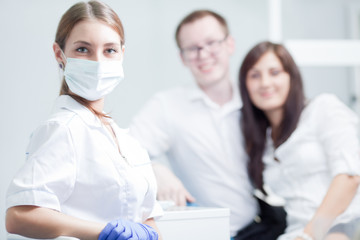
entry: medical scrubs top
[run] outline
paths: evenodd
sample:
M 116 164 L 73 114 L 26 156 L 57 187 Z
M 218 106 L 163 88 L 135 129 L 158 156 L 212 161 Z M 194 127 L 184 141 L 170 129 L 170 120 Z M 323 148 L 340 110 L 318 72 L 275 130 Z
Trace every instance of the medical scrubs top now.
M 107 222 L 111 220 L 122 218 L 138 222 L 142 222 L 148 218 L 162 215 L 162 209 L 156 201 L 156 182 L 147 152 L 135 140 L 122 130 L 110 119 L 108 120 L 115 133 L 122 154 L 121 155 L 113 137 L 97 117 L 88 109 L 69 96 L 62 95 L 56 100 L 55 113 L 46 121 L 41 124 L 33 133 L 27 150 L 26 162 L 16 175 L 10 185 L 7 193 L 6 208 L 19 205 L 33 205 L 53 209 L 72 216 L 86 220 L 98 222 Z

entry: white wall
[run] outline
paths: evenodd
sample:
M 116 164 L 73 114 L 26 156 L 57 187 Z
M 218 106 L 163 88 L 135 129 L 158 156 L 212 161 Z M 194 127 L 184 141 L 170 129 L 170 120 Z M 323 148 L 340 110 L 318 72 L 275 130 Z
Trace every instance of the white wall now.
M 359 6 L 357 0 L 293 0 L 283 0 L 283 35 L 284 39 L 314 39 L 323 40 L 330 39 L 339 40 L 352 38 L 352 32 L 350 20 L 350 6 Z M 351 87 L 353 87 L 352 70 L 350 67 L 301 67 L 306 95 L 312 97 L 322 92 L 331 92 L 336 93 L 338 97 L 346 103 L 350 105 L 351 101 Z
M 0 151 L 1 155 L 0 182 L 0 239 L 5 238 L 4 218 L 6 189 L 13 175 L 24 161 L 26 147 L 31 133 L 41 120 L 45 119 L 51 111 L 52 104 L 57 95 L 60 85 L 59 74 L 52 50 L 52 44 L 54 40 L 56 28 L 62 14 L 76 1 L 64 0 L 53 1 L 37 0 L 0 0 L 0 71 L 1 75 L 0 100 L 1 107 L 0 130 Z M 116 10 L 124 24 L 126 37 L 126 48 L 124 66 L 126 80 L 109 96 L 106 102 L 106 108 L 122 128 L 127 126 L 133 116 L 147 99 L 155 92 L 178 84 L 190 82 L 190 76 L 179 60 L 178 53 L 174 39 L 174 33 L 176 26 L 183 16 L 193 10 L 199 8 L 207 8 L 218 11 L 228 19 L 231 29 L 238 44 L 238 48 L 233 58 L 232 72 L 235 79 L 238 66 L 244 53 L 253 43 L 266 38 L 266 0 L 255 1 L 249 0 L 240 1 L 236 0 L 208 1 L 180 0 L 176 1 L 156 0 L 108 0 L 107 3 Z
M 133 116 L 150 96 L 157 91 L 179 84 L 192 82 L 190 75 L 180 62 L 174 39 L 175 27 L 184 15 L 197 8 L 206 8 L 214 10 L 225 16 L 230 24 L 230 29 L 236 39 L 237 49 L 232 62 L 232 75 L 235 80 L 242 57 L 257 42 L 266 39 L 268 34 L 267 7 L 266 0 L 158 0 L 107 0 L 106 2 L 115 9 L 124 23 L 126 38 L 126 49 L 124 67 L 126 80 L 106 100 L 106 109 L 120 126 L 126 127 Z M 66 0 L 55 0 L 51 1 L 39 0 L 0 0 L 0 107 L 1 111 L 0 128 L 0 239 L 5 238 L 4 218 L 6 189 L 13 175 L 24 161 L 26 146 L 30 135 L 39 122 L 47 117 L 51 110 L 52 104 L 58 93 L 60 82 L 56 62 L 53 57 L 52 46 L 58 21 L 65 10 L 78 1 Z M 346 21 L 341 6 L 350 1 L 332 0 L 316 0 L 316 11 L 308 11 L 314 1 L 284 0 L 284 35 L 294 38 L 310 38 L 318 34 L 325 38 L 331 35 L 341 38 L 346 37 L 345 25 Z M 348 91 L 346 83 L 348 77 L 347 70 L 341 69 L 324 70 L 304 69 L 307 90 L 313 95 L 325 88 L 346 100 Z M 319 22 L 319 14 L 324 14 L 325 22 Z

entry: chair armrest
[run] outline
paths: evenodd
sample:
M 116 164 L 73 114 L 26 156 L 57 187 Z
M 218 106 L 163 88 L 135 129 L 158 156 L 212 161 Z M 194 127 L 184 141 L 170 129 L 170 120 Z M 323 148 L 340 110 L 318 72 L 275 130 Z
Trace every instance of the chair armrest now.
M 7 240 L 34 240 L 36 239 L 24 237 L 19 235 L 13 234 L 8 234 L 7 236 Z M 47 239 L 50 240 L 78 240 L 80 239 L 73 237 L 62 236 L 52 239 Z M 43 240 L 45 240 L 44 238 Z

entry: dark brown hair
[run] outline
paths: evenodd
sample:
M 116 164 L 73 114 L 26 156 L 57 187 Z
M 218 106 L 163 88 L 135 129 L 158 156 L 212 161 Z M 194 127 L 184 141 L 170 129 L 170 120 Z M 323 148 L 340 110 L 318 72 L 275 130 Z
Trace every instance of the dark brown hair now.
M 220 15 L 212 11 L 208 10 L 196 10 L 187 15 L 179 24 L 177 27 L 175 34 L 175 36 L 176 42 L 178 47 L 181 48 L 180 44 L 179 35 L 181 29 L 184 25 L 195 22 L 197 20 L 203 18 L 207 16 L 211 16 L 213 17 L 219 22 L 223 29 L 226 36 L 229 35 L 229 29 L 226 20 Z
M 99 1 L 94 0 L 87 2 L 80 2 L 75 4 L 66 11 L 63 15 L 59 23 L 56 34 L 55 41 L 60 47 L 65 52 L 65 43 L 74 27 L 78 23 L 85 20 L 89 20 L 94 19 L 106 23 L 118 33 L 120 37 L 121 45 L 124 45 L 125 42 L 123 26 L 117 14 L 107 5 Z M 75 99 L 75 100 L 89 109 L 95 114 L 99 117 L 108 117 L 103 113 L 97 111 L 90 106 L 90 101 L 72 93 L 71 92 L 65 80 L 63 79 L 60 91 L 60 95 L 68 95 Z
M 239 74 L 239 83 L 242 101 L 243 103 L 241 124 L 246 144 L 246 150 L 249 157 L 248 169 L 250 177 L 256 187 L 264 192 L 263 187 L 263 175 L 264 165 L 262 161 L 266 139 L 266 131 L 269 126 L 269 122 L 263 111 L 259 109 L 251 102 L 248 91 L 246 87 L 246 80 L 248 71 L 252 68 L 263 55 L 268 52 L 273 52 L 278 58 L 282 64 L 284 71 L 290 75 L 290 88 L 288 96 L 283 107 L 284 113 L 278 132 L 274 140 L 274 146 L 277 147 L 287 140 L 288 138 L 296 128 L 299 119 L 304 106 L 305 97 L 304 96 L 302 80 L 300 72 L 292 57 L 283 45 L 265 41 L 254 46 L 246 55 L 242 63 Z

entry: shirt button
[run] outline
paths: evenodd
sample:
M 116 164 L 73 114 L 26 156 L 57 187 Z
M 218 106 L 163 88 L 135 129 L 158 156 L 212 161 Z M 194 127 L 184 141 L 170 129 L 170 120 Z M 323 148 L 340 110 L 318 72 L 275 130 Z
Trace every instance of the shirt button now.
M 256 223 L 260 223 L 262 220 L 260 216 L 256 215 L 254 218 L 254 220 Z

